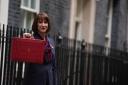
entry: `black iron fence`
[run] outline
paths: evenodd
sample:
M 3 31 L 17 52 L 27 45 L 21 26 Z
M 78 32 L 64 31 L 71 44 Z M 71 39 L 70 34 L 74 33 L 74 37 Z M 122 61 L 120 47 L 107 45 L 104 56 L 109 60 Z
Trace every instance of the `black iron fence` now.
M 52 37 L 54 37 L 56 45 L 56 50 L 57 66 L 58 84 L 61 85 L 128 85 L 128 53 L 126 52 L 113 49 L 109 48 L 105 48 L 105 47 L 87 43 L 83 41 L 78 41 L 69 39 L 64 37 L 62 38 L 61 36 L 57 35 L 56 35 Z M 25 64 L 24 63 L 14 62 L 10 61 L 9 57 L 10 49 L 11 38 L 15 36 L 20 37 L 25 32 L 32 32 L 28 30 L 27 30 L 17 27 L 2 25 L 0 25 L 0 85 L 22 85 L 22 82 L 24 78 L 24 68 Z

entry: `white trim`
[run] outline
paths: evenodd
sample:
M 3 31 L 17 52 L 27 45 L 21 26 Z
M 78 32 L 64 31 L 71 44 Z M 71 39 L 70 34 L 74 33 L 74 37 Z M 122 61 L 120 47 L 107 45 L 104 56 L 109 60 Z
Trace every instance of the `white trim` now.
M 38 13 L 38 10 L 32 9 L 21 5 L 21 9 L 31 12 Z
M 113 9 L 113 3 L 112 5 L 113 1 L 114 0 L 110 0 L 110 4 L 108 16 L 108 21 L 107 34 L 106 33 L 105 38 L 109 39 L 108 40 L 107 45 L 107 47 L 111 47 L 111 35 L 112 25 L 112 21 Z
M 95 0 L 91 0 L 91 7 L 90 20 L 90 31 L 89 35 L 90 39 L 89 37 L 89 42 L 92 43 L 94 42 L 94 37 L 95 23 L 95 19 L 96 5 L 96 1 Z
M 71 6 L 70 17 L 70 21 L 69 32 L 68 36 L 69 34 L 69 38 L 73 39 L 75 35 L 74 36 L 75 32 L 75 21 L 74 23 L 75 19 L 74 17 L 77 17 L 75 16 L 76 10 L 76 0 L 71 0 Z
M 32 1 L 28 0 L 28 7 L 31 7 L 31 2 Z
M 2 26 L 3 24 L 7 25 L 8 21 L 8 12 L 9 4 L 9 0 L 0 0 L 0 29 L 2 29 Z M 1 69 L 2 69 L 1 80 L 1 85 L 3 85 L 3 78 L 4 74 L 3 76 L 4 70 L 4 65 L 5 61 L 4 63 L 5 58 L 4 56 L 3 60 L 0 61 L 3 61 L 3 65 Z M 4 53 L 2 54 L 5 55 L 5 47 L 3 50 Z M 5 28 L 5 33 L 6 31 L 6 26 Z M 5 42 L 4 45 L 2 46 L 5 46 Z M 1 54 L 0 57 L 1 59 Z M 1 44 L 0 46 L 1 47 Z M 1 49 L 0 50 L 1 51 Z M 1 52 L 0 52 L 0 53 L 1 53 Z
M 25 10 L 24 12 L 24 16 L 23 23 L 24 21 L 23 25 L 24 29 L 26 26 L 26 20 L 27 14 Z
M 36 0 L 36 5 L 37 13 L 39 13 L 40 9 L 40 0 Z
M 8 20 L 8 10 L 9 6 L 8 8 L 9 4 L 9 0 L 0 0 L 0 23 L 6 24 L 7 26 Z

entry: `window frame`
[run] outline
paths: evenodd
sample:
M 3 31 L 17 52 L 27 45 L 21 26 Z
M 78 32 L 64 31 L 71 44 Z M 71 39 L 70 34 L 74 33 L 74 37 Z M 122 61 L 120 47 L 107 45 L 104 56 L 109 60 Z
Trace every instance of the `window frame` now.
M 21 0 L 21 4 L 20 8 L 27 11 L 35 13 L 39 13 L 40 5 L 40 0 L 34 0 L 36 1 L 35 4 L 35 9 L 31 8 L 31 4 L 30 6 L 31 0 L 29 0 L 28 5 L 29 6 L 24 6 L 23 4 L 23 0 Z
M 28 29 L 31 28 L 31 26 L 34 19 L 34 17 L 36 13 L 31 12 L 23 10 L 23 16 L 22 17 L 23 19 L 22 19 L 22 26 L 23 28 Z M 29 19 L 28 18 L 28 16 L 30 17 L 30 21 L 28 22 Z M 29 15 L 30 14 L 30 15 Z M 28 24 L 29 23 L 29 24 Z
M 27 18 L 29 12 L 30 14 L 31 19 L 30 17 L 30 23 L 32 24 L 34 17 L 32 17 L 33 15 L 39 13 L 40 9 L 39 11 L 40 7 L 40 0 L 34 0 L 36 1 L 35 5 L 35 9 L 31 8 L 31 4 L 30 6 L 31 2 L 31 0 L 29 0 L 28 4 L 29 6 L 28 7 L 23 5 L 23 2 L 25 1 L 21 0 L 21 4 L 20 8 L 21 8 L 23 14 L 22 19 L 22 26 L 27 29 L 29 29 L 31 26 L 28 25 L 29 22 L 27 22 L 28 20 L 28 16 Z

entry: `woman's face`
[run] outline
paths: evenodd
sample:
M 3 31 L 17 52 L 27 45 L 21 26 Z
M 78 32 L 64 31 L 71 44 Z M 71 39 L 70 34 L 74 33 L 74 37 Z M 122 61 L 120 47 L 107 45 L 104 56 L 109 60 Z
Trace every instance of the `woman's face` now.
M 41 33 L 46 33 L 48 29 L 48 21 L 45 19 L 39 19 L 38 24 L 38 31 Z

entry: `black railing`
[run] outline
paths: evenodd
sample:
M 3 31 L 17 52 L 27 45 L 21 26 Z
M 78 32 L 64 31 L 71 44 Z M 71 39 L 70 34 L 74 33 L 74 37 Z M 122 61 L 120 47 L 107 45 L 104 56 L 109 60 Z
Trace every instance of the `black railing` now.
M 79 41 L 73 40 L 63 37 L 60 35 L 56 35 L 54 36 L 55 42 L 55 46 L 57 62 L 57 67 L 58 85 L 127 85 L 128 83 L 128 53 L 126 52 L 100 46 L 92 44 L 87 43 L 84 41 Z M 9 57 L 10 49 L 11 38 L 15 36 L 20 37 L 25 32 L 31 32 L 31 31 L 23 29 L 17 27 L 2 25 L 1 27 L 0 32 L 0 85 L 22 85 L 22 82 L 24 78 L 23 72 L 24 74 L 24 63 L 14 62 L 10 61 Z

